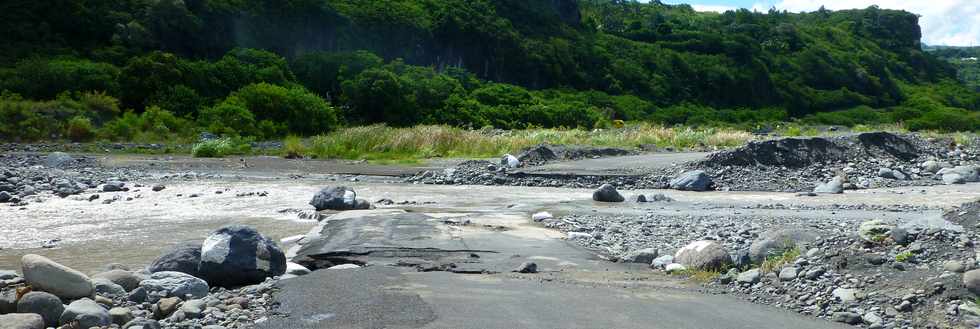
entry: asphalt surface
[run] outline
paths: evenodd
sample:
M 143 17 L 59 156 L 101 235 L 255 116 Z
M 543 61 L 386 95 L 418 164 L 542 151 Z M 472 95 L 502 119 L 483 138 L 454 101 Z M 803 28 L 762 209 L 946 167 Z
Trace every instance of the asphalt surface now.
M 324 221 L 310 232 L 301 245 L 290 251 L 296 261 L 320 268 L 343 263 L 368 264 L 358 270 L 318 270 L 309 275 L 280 281 L 280 292 L 273 296 L 279 304 L 279 314 L 260 324 L 259 328 L 663 328 L 846 328 L 836 324 L 723 296 L 700 295 L 684 282 L 654 273 L 641 265 L 628 265 L 603 261 L 587 251 L 561 240 L 539 234 L 542 228 L 514 226 L 505 229 L 493 226 L 484 221 L 465 223 L 466 215 L 448 214 L 432 215 L 391 210 L 344 213 Z M 508 271 L 524 261 L 537 262 L 540 273 L 520 274 Z

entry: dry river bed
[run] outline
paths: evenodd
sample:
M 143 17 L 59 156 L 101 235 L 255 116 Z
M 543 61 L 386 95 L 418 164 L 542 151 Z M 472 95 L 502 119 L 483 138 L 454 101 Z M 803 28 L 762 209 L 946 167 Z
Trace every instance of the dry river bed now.
M 672 191 L 666 192 L 678 201 L 666 207 L 657 203 L 640 204 L 636 203 L 606 204 L 591 201 L 591 190 L 579 189 L 526 187 L 421 185 L 398 183 L 393 178 L 362 177 L 355 182 L 343 177 L 327 176 L 316 179 L 239 178 L 219 178 L 165 183 L 168 188 L 159 192 L 149 191 L 153 181 L 139 182 L 146 186 L 127 192 L 99 193 L 99 200 L 89 201 L 90 193 L 64 198 L 46 196 L 44 202 L 34 202 L 22 207 L 0 206 L 0 269 L 16 269 L 21 255 L 29 253 L 41 254 L 85 272 L 96 272 L 109 263 L 121 263 L 134 267 L 144 266 L 170 246 L 182 241 L 199 240 L 218 227 L 233 223 L 250 225 L 276 240 L 308 232 L 318 222 L 299 219 L 294 212 L 280 212 L 285 209 L 313 209 L 307 204 L 311 196 L 323 186 L 341 184 L 353 187 L 360 197 L 373 201 L 385 198 L 396 202 L 411 201 L 415 205 L 378 206 L 384 208 L 404 208 L 415 212 L 480 214 L 480 225 L 506 226 L 510 234 L 543 234 L 549 237 L 563 237 L 561 233 L 541 230 L 529 220 L 531 213 L 546 210 L 558 215 L 583 214 L 640 214 L 650 212 L 714 211 L 720 214 L 740 212 L 762 205 L 780 204 L 789 206 L 790 210 L 752 210 L 762 215 L 792 212 L 793 204 L 819 208 L 832 205 L 869 205 L 874 206 L 913 205 L 939 209 L 975 200 L 980 194 L 980 184 L 853 191 L 846 194 L 804 197 L 789 193 L 757 192 L 711 192 L 705 193 Z M 663 191 L 622 191 L 629 198 L 640 193 L 649 194 Z M 838 213 L 831 210 L 808 210 L 826 212 L 825 216 L 846 216 L 847 212 Z M 119 201 L 107 205 L 99 201 L 117 197 Z M 530 231 L 521 228 L 536 228 Z

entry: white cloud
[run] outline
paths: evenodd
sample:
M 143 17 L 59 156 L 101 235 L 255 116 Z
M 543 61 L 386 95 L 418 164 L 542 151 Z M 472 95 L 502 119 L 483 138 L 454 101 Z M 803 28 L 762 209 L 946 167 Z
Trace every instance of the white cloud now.
M 954 45 L 963 46 L 980 45 L 980 1 L 974 0 L 849 0 L 845 1 L 835 0 L 781 0 L 774 4 L 776 8 L 793 12 L 806 11 L 814 11 L 822 5 L 829 9 L 835 10 L 857 8 L 865 8 L 872 5 L 877 5 L 882 8 L 893 9 L 901 9 L 921 15 L 920 22 L 923 35 L 923 42 L 934 45 Z
M 730 10 L 734 11 L 738 8 L 733 6 L 717 5 L 711 5 L 691 4 L 692 8 L 696 11 L 703 12 L 717 12 L 722 13 Z

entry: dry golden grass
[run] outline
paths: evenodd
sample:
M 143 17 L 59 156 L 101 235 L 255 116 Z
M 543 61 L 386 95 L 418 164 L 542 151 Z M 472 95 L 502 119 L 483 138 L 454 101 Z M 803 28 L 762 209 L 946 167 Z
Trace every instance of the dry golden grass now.
M 616 129 L 590 131 L 575 129 L 537 129 L 504 131 L 496 130 L 468 130 L 448 126 L 430 125 L 405 128 L 395 128 L 382 125 L 376 125 L 345 128 L 329 134 L 310 138 L 307 153 L 322 158 L 334 158 L 380 160 L 419 159 L 438 157 L 494 157 L 504 153 L 512 153 L 531 146 L 544 143 L 562 145 L 580 145 L 637 148 L 643 145 L 655 145 L 659 147 L 670 147 L 680 150 L 696 148 L 701 149 L 718 149 L 739 146 L 754 138 L 750 133 L 731 129 L 713 128 L 675 128 L 643 123 Z

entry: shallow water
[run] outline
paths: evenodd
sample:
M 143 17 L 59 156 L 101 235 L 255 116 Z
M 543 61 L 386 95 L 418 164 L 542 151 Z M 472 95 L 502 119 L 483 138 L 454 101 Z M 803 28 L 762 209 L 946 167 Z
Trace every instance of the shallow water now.
M 166 183 L 167 189 L 154 193 L 147 187 L 132 192 L 100 193 L 100 199 L 89 202 L 86 195 L 64 198 L 50 197 L 44 202 L 30 204 L 24 210 L 17 207 L 0 207 L 0 269 L 19 269 L 19 258 L 26 253 L 37 253 L 87 273 L 99 272 L 108 263 L 122 263 L 134 268 L 145 266 L 163 251 L 181 241 L 203 240 L 209 232 L 227 224 L 247 224 L 276 240 L 307 232 L 316 225 L 316 221 L 300 220 L 292 213 L 279 213 L 283 208 L 312 209 L 307 203 L 314 193 L 323 186 L 340 184 L 334 181 L 306 179 L 302 180 L 251 179 L 247 180 L 207 180 Z M 533 212 L 547 210 L 558 215 L 571 212 L 638 213 L 662 208 L 664 204 L 604 204 L 591 201 L 591 191 L 581 189 L 393 184 L 369 179 L 361 182 L 343 182 L 357 190 L 358 196 L 373 201 L 383 198 L 434 203 L 420 206 L 390 206 L 394 208 L 408 207 L 413 211 L 463 213 L 475 220 L 499 222 L 506 225 L 518 225 Z M 666 192 L 680 202 L 671 205 L 679 211 L 702 208 L 706 203 L 723 207 L 769 203 L 820 205 L 856 203 L 887 205 L 906 204 L 949 206 L 974 200 L 979 196 L 980 184 L 962 186 L 894 189 L 854 192 L 842 195 L 813 197 L 799 197 L 791 193 L 733 192 L 623 191 L 628 200 L 638 193 Z M 268 196 L 235 197 L 237 193 L 268 192 Z M 41 248 L 43 242 L 60 238 L 54 248 Z M 124 199 L 108 205 L 101 202 L 118 194 Z

